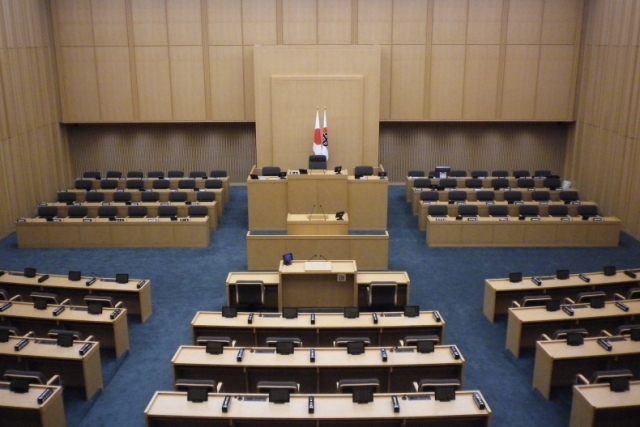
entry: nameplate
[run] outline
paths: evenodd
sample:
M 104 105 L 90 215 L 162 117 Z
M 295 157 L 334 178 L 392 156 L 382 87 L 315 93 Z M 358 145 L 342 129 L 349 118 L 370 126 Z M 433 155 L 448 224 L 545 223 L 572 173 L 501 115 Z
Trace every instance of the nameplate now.
M 397 396 L 393 395 L 395 396 L 392 396 L 392 401 L 393 409 L 394 413 L 399 413 L 400 411 L 400 407 L 399 402 Z
M 17 351 L 19 351 L 23 349 L 29 342 L 30 341 L 26 339 L 22 339 L 14 346 L 14 350 Z
M 144 280 L 142 280 L 138 282 L 136 286 L 137 289 L 139 289 L 147 282 Z
M 242 362 L 242 361 L 244 354 L 245 350 L 244 348 L 240 348 L 238 352 L 236 358 L 237 362 Z
M 578 277 L 585 282 L 588 283 L 590 282 L 590 278 L 583 274 L 579 274 L 579 276 Z
M 491 201 L 487 202 L 486 201 L 486 205 L 495 205 L 495 202 Z
M 124 218 L 116 218 L 116 222 L 124 222 Z
M 50 388 L 49 388 L 45 390 L 38 396 L 37 401 L 37 403 L 41 405 L 53 394 L 53 390 Z
M 121 309 L 115 309 L 110 315 L 110 319 L 112 320 L 116 319 L 121 312 Z
M 231 397 L 229 396 L 225 396 L 222 406 L 222 412 L 227 414 L 229 406 Z
M 157 218 L 148 218 L 147 221 L 150 222 L 157 222 Z
M 593 218 L 593 221 L 597 221 L 596 222 L 604 220 L 601 218 Z
M 500 216 L 499 221 L 507 221 L 510 219 L 506 217 L 501 217 Z
M 539 205 L 547 205 L 550 203 L 546 202 L 539 202 Z
M 473 395 L 473 399 L 478 409 L 483 410 L 486 408 L 486 405 L 484 401 L 478 392 L 474 392 Z
M 53 313 L 54 316 L 59 316 L 65 309 L 65 307 L 64 306 L 60 306 L 54 310 Z
M 39 203 L 38 206 L 42 207 L 43 206 L 47 206 L 47 203 Z
M 61 222 L 61 219 L 55 218 L 54 217 L 53 222 Z
M 315 362 L 316 354 L 316 350 L 314 349 L 310 349 L 310 362 L 313 363 Z
M 315 409 L 315 401 L 313 396 L 310 396 L 308 400 L 308 412 L 309 414 L 313 414 Z
M 373 321 L 374 324 L 378 324 L 378 317 L 376 313 L 372 313 L 372 317 Z
M 566 306 L 562 306 L 562 310 L 567 314 L 570 316 L 573 316 L 575 314 L 573 309 L 570 307 Z
M 532 218 L 531 217 L 531 221 L 540 221 L 540 218 L 534 218 L 536 217 Z
M 85 343 L 79 350 L 79 355 L 83 356 L 92 348 L 93 344 L 91 343 Z
M 574 201 L 570 203 L 573 205 L 579 205 L 582 203 L 579 201 Z
M 189 222 L 189 218 L 180 218 L 180 222 Z
M 451 346 L 450 349 L 452 355 L 456 360 L 460 359 L 460 354 L 456 347 L 455 346 Z
M 535 188 L 528 188 L 528 191 L 535 191 Z
M 247 323 L 250 324 L 252 324 L 253 319 L 254 315 L 254 313 L 250 313 L 247 319 Z
M 611 351 L 612 349 L 612 345 L 605 339 L 598 339 L 597 341 L 599 345 L 605 349 L 607 351 Z
M 433 313 L 433 317 L 435 321 L 439 323 L 442 320 L 440 315 L 438 311 L 434 311 Z
M 627 312 L 629 311 L 629 307 L 625 304 L 620 301 L 616 301 L 615 305 L 620 309 L 625 312 Z
M 514 205 L 522 205 L 525 203 L 521 201 L 516 201 L 515 200 Z
M 85 218 L 84 217 L 83 222 L 92 222 L 92 219 L 90 218 Z
M 22 223 L 26 222 L 27 221 L 23 218 L 21 218 L 17 220 L 17 222 Z
M 388 355 L 386 349 L 382 348 L 381 350 L 381 354 L 382 362 L 387 362 L 388 360 Z
M 562 220 L 560 221 L 570 221 L 570 218 L 566 217 L 564 217 L 560 219 Z
M 137 202 L 133 202 L 132 201 L 131 206 L 137 206 L 140 204 Z
M 466 219 L 468 220 L 466 221 L 477 221 L 477 218 L 471 217 Z
M 310 318 L 310 322 L 312 325 L 315 324 L 315 320 L 316 320 L 315 314 L 311 314 Z
M 531 280 L 532 282 L 538 286 L 541 286 L 542 282 L 540 278 L 536 277 L 532 277 Z
M 445 218 L 435 218 L 436 221 L 445 221 Z
M 102 205 L 105 206 L 110 206 L 110 203 L 108 202 L 103 202 Z
M 12 304 L 11 302 L 7 302 L 0 306 L 0 312 L 4 312 L 5 311 L 12 306 Z

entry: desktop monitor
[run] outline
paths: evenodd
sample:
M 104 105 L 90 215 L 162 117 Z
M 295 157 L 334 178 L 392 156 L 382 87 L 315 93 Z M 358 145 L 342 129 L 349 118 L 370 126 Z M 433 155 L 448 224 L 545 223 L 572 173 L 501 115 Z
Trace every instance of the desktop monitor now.
M 342 169 L 342 166 L 336 166 L 334 169 L 334 171 L 336 174 L 340 174 Z
M 27 267 L 24 270 L 24 277 L 30 278 L 34 278 L 36 276 L 36 272 L 37 270 L 35 268 Z
M 353 319 L 354 318 L 358 318 L 359 316 L 359 312 L 358 307 L 345 307 L 344 310 L 344 317 L 347 318 Z
M 208 388 L 202 387 L 189 387 L 187 390 L 187 399 L 189 402 L 200 403 L 208 401 Z
M 10 381 L 9 389 L 11 392 L 23 394 L 28 392 L 30 387 L 29 384 L 28 380 L 20 378 L 15 378 Z
M 513 273 L 509 273 L 509 281 L 512 283 L 517 283 L 522 281 L 522 273 L 520 272 L 511 272 Z
M 293 354 L 294 352 L 294 342 L 290 341 L 279 341 L 277 342 L 276 343 L 276 352 L 277 354 L 286 355 Z
M 288 253 L 283 255 L 283 261 L 284 265 L 291 265 L 292 262 L 294 258 L 292 253 Z
M 590 307 L 596 309 L 600 309 L 605 307 L 605 298 L 602 296 L 597 296 L 599 297 L 594 297 L 590 298 Z
M 290 396 L 291 390 L 287 388 L 270 388 L 269 391 L 269 402 L 279 404 L 288 403 L 290 400 Z
M 339 211 L 341 212 L 337 212 L 335 215 L 336 220 L 343 220 L 344 214 L 345 212 L 343 211 Z
M 380 171 L 382 172 L 378 172 L 378 177 L 384 178 L 387 177 L 387 172 L 385 171 Z
M 371 387 L 355 387 L 352 391 L 352 399 L 353 403 L 362 404 L 373 402 L 374 397 L 373 388 Z
M 283 318 L 288 319 L 294 319 L 298 317 L 298 310 L 297 308 L 289 307 L 284 307 L 283 310 L 282 315 L 283 313 Z
M 56 302 L 46 297 L 34 297 L 36 296 L 32 297 L 32 298 L 34 306 L 35 309 L 40 310 L 46 310 L 47 308 L 49 303 L 55 303 Z
M 615 392 L 621 392 L 628 391 L 630 388 L 629 382 L 629 378 L 627 377 L 614 377 L 610 379 L 610 391 Z
M 408 305 L 404 307 L 404 316 L 407 317 L 418 317 L 420 312 L 419 306 L 415 305 Z
M 222 309 L 222 317 L 227 318 L 233 318 L 237 317 L 237 308 L 235 307 L 227 306 L 223 306 Z
M 456 386 L 450 385 L 443 385 L 435 388 L 435 400 L 445 402 L 455 400 L 455 396 Z
M 630 331 L 630 337 L 631 341 L 640 341 L 640 328 L 631 328 Z
M 101 302 L 93 301 L 88 301 L 87 304 L 87 310 L 88 314 L 97 315 L 103 314 L 102 313 L 103 309 L 103 305 Z
M 284 172 L 280 172 L 278 176 L 282 179 L 285 179 L 287 174 L 287 172 L 283 171 Z
M 558 311 L 560 308 L 560 300 L 552 300 L 554 299 L 546 301 L 546 310 L 551 312 L 556 311 Z
M 363 354 L 365 351 L 365 343 L 361 341 L 358 341 L 354 342 L 348 342 L 347 345 L 347 353 L 351 355 L 356 355 Z
M 74 337 L 75 337 L 73 333 L 68 333 L 61 331 L 59 331 L 57 336 L 56 341 L 57 346 L 64 347 L 72 347 L 73 345 Z
M 117 273 L 115 279 L 116 283 L 125 284 L 129 282 L 129 275 L 124 273 Z
M 438 178 L 447 178 L 448 174 L 451 170 L 451 167 L 445 166 L 437 166 L 435 169 L 435 177 Z
M 308 174 L 308 170 L 306 169 L 299 169 L 300 176 L 301 175 L 306 175 Z
M 569 279 L 570 275 L 570 271 L 567 269 L 559 269 L 561 270 L 557 270 L 556 275 L 557 279 L 562 280 L 564 280 Z
M 434 352 L 435 342 L 436 341 L 430 340 L 418 340 L 416 343 L 418 353 L 424 353 L 422 354 L 430 353 Z
M 567 345 L 572 346 L 580 346 L 584 344 L 584 336 L 582 333 L 578 332 L 570 332 L 566 334 Z
M 256 174 L 250 174 L 250 178 L 253 180 L 258 180 L 259 178 L 260 177 Z
M 606 276 L 612 276 L 616 275 L 616 267 L 614 266 L 605 266 L 603 269 L 605 277 Z
M 68 274 L 68 280 L 71 281 L 80 281 L 81 279 L 81 271 L 69 271 Z
M 9 341 L 9 337 L 10 335 L 9 331 L 5 329 L 1 329 L 0 332 L 0 343 L 5 343 Z
M 224 346 L 222 342 L 218 341 L 207 341 L 206 344 L 206 353 L 214 355 L 218 355 L 223 353 L 223 350 Z

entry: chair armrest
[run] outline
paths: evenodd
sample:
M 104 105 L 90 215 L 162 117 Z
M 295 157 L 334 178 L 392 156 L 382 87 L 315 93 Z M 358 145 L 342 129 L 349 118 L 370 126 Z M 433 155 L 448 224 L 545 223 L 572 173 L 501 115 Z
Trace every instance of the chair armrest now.
M 232 344 L 229 346 L 234 347 L 236 346 L 236 340 L 232 340 L 231 343 Z
M 419 392 L 419 386 L 417 382 L 412 382 L 412 388 L 413 388 L 412 392 Z
M 114 306 L 114 308 L 123 308 L 124 306 L 122 301 L 117 302 Z
M 35 333 L 34 331 L 30 331 L 28 332 L 21 337 L 35 337 Z
M 551 339 L 548 335 L 543 333 L 541 336 L 541 340 L 547 341 L 551 341 Z
M 59 304 L 62 305 L 71 305 L 71 300 L 68 298 L 64 300 Z
M 91 341 L 95 341 L 94 338 L 94 336 L 92 335 L 90 335 L 83 341 L 87 342 Z
M 10 298 L 9 301 L 22 301 L 22 296 L 18 294 L 19 295 L 16 295 Z
M 404 347 L 405 346 L 404 341 L 405 340 L 399 340 L 400 347 Z
M 606 337 L 610 337 L 614 335 L 612 334 L 606 330 L 602 329 L 600 335 Z
M 521 307 L 520 303 L 519 303 L 516 301 L 512 301 L 511 307 L 513 308 L 517 308 Z
M 566 297 L 564 300 L 564 304 L 575 304 L 575 301 L 570 298 Z
M 221 393 L 223 389 L 223 382 L 218 382 L 216 387 L 216 391 L 217 393 Z
M 61 385 L 60 376 L 58 375 L 54 375 L 47 381 L 46 385 Z
M 576 379 L 576 384 L 579 385 L 588 385 L 589 383 L 589 382 L 584 375 L 580 374 L 577 374 Z
M 614 300 L 625 300 L 626 298 L 622 295 L 618 293 L 615 293 L 614 296 Z

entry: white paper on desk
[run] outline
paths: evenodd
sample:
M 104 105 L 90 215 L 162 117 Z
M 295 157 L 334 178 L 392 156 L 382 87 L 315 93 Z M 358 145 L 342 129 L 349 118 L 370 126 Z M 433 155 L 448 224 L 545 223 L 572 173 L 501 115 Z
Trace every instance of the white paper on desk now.
M 305 270 L 308 271 L 331 271 L 332 269 L 332 263 L 329 261 L 306 261 L 305 264 Z

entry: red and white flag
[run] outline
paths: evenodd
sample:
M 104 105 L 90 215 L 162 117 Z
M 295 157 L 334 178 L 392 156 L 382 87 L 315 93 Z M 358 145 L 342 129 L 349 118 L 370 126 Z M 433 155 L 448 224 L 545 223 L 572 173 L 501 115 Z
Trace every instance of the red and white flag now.
M 327 115 L 326 108 L 325 106 L 324 113 L 323 125 L 322 138 L 322 143 L 323 153 L 326 157 L 328 161 L 329 158 L 328 151 L 328 136 Z
M 319 113 L 317 109 L 316 114 L 314 136 L 314 140 L 312 148 L 315 155 L 324 155 L 328 158 L 328 151 L 326 145 L 323 145 L 323 139 L 325 139 L 321 137 L 321 132 L 319 120 Z M 326 125 L 323 133 L 326 135 Z M 326 120 L 326 111 L 325 113 L 325 122 Z

